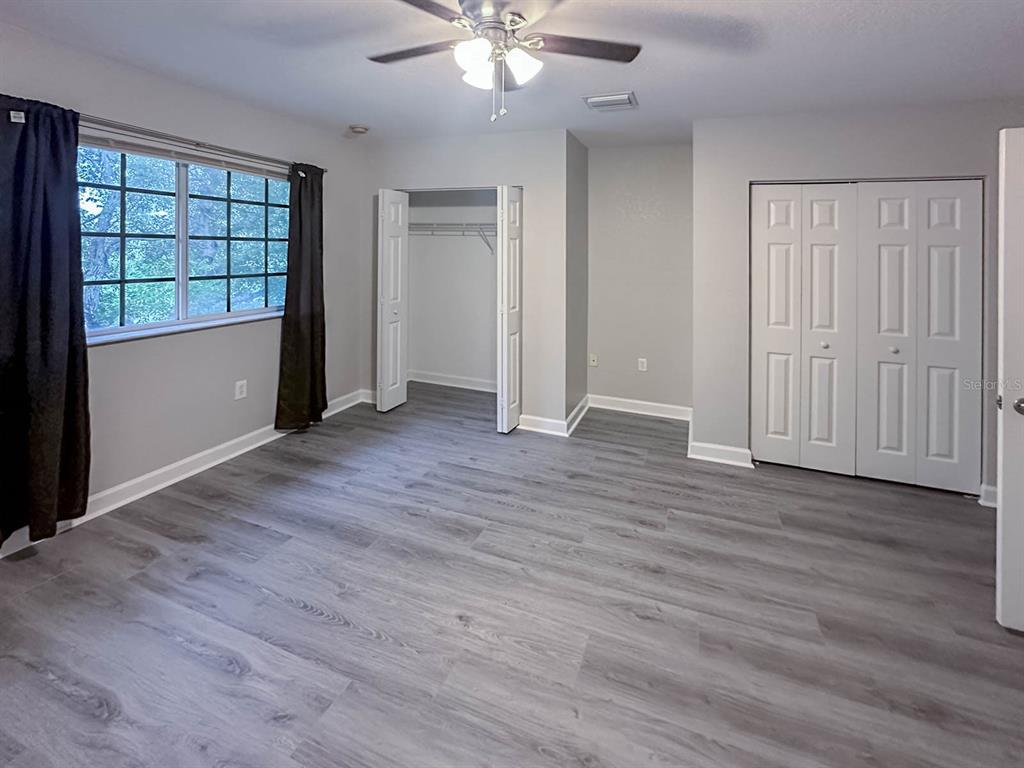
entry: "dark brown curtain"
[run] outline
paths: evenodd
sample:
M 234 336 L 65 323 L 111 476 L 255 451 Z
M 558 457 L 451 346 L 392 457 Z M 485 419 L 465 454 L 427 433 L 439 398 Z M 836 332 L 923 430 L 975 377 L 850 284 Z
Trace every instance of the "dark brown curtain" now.
M 300 429 L 321 421 L 327 407 L 325 361 L 325 319 L 323 285 L 323 170 L 314 166 L 295 164 L 290 169 L 290 216 L 286 294 L 280 349 L 279 383 L 275 427 L 280 430 Z
M 90 436 L 80 237 L 76 169 L 79 114 L 52 105 L 0 95 L 0 541 L 27 524 L 31 541 L 54 535 L 58 521 L 79 517 L 86 512 L 90 458 Z

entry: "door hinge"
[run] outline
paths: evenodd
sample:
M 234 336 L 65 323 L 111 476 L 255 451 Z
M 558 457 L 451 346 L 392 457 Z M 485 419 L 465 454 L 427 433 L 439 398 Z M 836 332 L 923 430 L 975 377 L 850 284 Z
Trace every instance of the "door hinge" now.
M 996 401 L 995 401 L 997 409 L 1001 410 L 1003 407 L 1003 397 L 1001 394 L 996 396 Z

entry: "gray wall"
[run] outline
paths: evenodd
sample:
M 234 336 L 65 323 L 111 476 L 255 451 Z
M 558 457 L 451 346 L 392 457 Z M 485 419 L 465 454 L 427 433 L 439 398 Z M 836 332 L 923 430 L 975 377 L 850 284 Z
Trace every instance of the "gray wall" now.
M 496 378 L 497 263 L 493 253 L 479 236 L 411 235 L 409 243 L 409 354 L 408 367 L 410 379 L 422 374 L 456 377 L 461 385 L 494 389 Z M 462 193 L 431 192 L 410 194 L 409 223 L 486 223 L 494 226 L 496 218 L 496 190 L 470 190 Z
M 749 185 L 751 181 L 984 176 L 985 202 L 984 309 L 984 375 L 996 377 L 996 239 L 998 176 L 998 128 L 1024 123 L 1024 104 L 974 102 L 936 108 L 898 109 L 699 121 L 694 125 L 694 254 L 693 287 L 694 350 L 694 415 L 692 440 L 747 449 L 749 442 L 748 402 L 749 392 Z M 984 482 L 995 482 L 995 434 L 994 393 L 989 392 L 984 400 Z
M 566 133 L 566 251 L 565 340 L 566 349 L 565 372 L 565 417 L 568 417 L 588 392 L 588 236 L 588 150 L 572 133 Z
M 692 406 L 691 370 L 692 188 L 692 148 L 688 145 L 592 148 L 589 153 L 590 249 L 590 340 L 590 351 L 598 355 L 599 366 L 589 369 L 589 390 L 592 394 L 683 406 Z M 648 358 L 648 372 L 637 371 L 638 357 Z
M 364 326 L 361 381 L 365 387 L 372 387 L 375 374 L 372 325 L 374 321 L 373 293 L 375 196 L 379 188 L 419 190 L 486 187 L 506 184 L 524 187 L 523 294 L 523 414 L 561 420 L 565 418 L 565 374 L 566 134 L 565 130 L 473 135 L 365 144 L 367 171 L 357 208 L 365 227 L 361 234 L 361 274 L 356 280 L 364 288 L 358 304 Z
M 367 328 L 361 317 L 362 287 L 355 276 L 362 276 L 364 254 L 353 235 L 360 229 L 357 194 L 363 166 L 352 142 L 346 143 L 335 134 L 113 61 L 80 53 L 19 29 L 0 25 L 0 91 L 28 98 L 49 101 L 90 114 L 252 152 L 316 164 L 329 169 L 325 181 L 325 279 L 327 290 L 328 391 L 332 399 L 360 388 L 360 353 Z M 90 348 L 90 396 L 93 430 L 92 493 L 100 491 L 271 424 L 275 405 L 280 323 L 278 319 Z M 237 402 L 233 398 L 233 381 L 248 379 L 248 398 Z

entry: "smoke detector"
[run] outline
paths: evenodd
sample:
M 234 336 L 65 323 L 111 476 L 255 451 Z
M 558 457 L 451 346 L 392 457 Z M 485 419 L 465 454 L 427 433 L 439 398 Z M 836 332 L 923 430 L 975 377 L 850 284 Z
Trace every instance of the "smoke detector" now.
M 348 133 L 352 136 L 361 136 L 367 134 L 370 130 L 368 126 L 362 125 L 353 124 L 353 125 L 348 126 Z
M 597 111 L 610 111 L 637 108 L 638 102 L 635 93 L 631 91 L 627 92 L 594 95 L 582 97 L 589 109 Z

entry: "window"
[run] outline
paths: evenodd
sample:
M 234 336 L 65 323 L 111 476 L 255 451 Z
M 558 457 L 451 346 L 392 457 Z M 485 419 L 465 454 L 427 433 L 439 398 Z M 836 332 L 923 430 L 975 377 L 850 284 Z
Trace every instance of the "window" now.
M 78 155 L 79 204 L 81 221 L 85 319 L 89 334 L 111 335 L 127 329 L 168 326 L 234 316 L 253 315 L 282 308 L 284 301 L 289 213 L 289 185 L 287 181 L 152 156 L 81 146 Z

